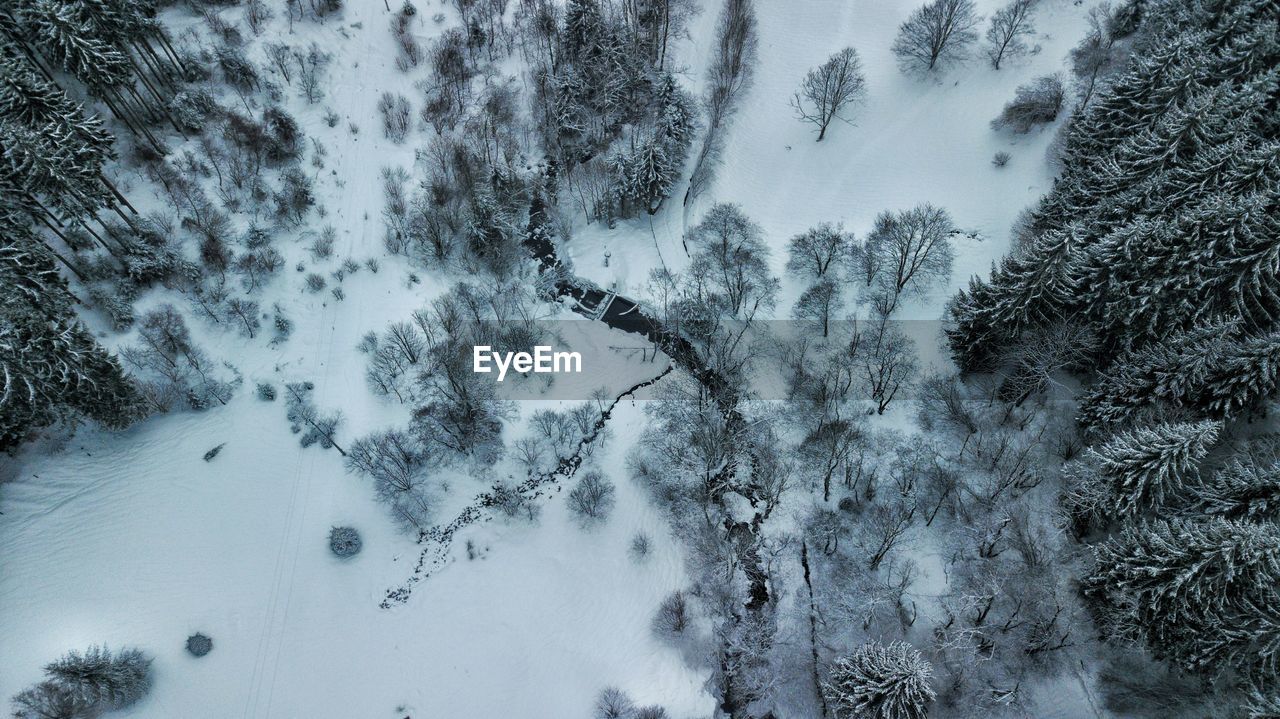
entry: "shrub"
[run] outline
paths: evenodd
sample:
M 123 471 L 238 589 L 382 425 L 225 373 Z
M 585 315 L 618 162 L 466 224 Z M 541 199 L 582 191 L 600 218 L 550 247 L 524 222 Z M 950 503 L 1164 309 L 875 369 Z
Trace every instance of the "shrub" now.
M 334 245 L 336 241 L 336 229 L 331 225 L 326 225 L 312 243 L 310 250 L 314 260 L 324 259 L 332 256 Z
M 664 707 L 655 705 L 638 709 L 634 715 L 635 719 L 667 719 L 668 715 Z
M 332 527 L 329 537 L 329 547 L 336 556 L 343 558 L 351 557 L 359 553 L 362 548 L 362 539 L 357 529 L 348 526 Z
M 1062 78 L 1056 74 L 1038 78 L 1030 83 L 1017 89 L 1013 100 L 1005 106 L 999 117 L 992 121 L 993 128 L 1000 129 L 1007 127 L 1018 133 L 1025 133 L 1037 124 L 1050 122 L 1056 118 L 1062 107 L 1065 95 Z
M 997 167 L 1003 167 L 1007 164 L 1011 157 L 1009 153 L 1004 151 L 998 151 L 994 156 L 991 163 Z
M 186 643 L 186 648 L 189 653 L 196 657 L 202 657 L 208 654 L 213 648 L 213 643 L 211 638 L 201 633 L 197 633 L 188 637 Z
M 615 687 L 608 687 L 601 692 L 597 701 L 593 719 L 628 719 L 634 715 L 634 704 L 625 692 Z
M 584 520 L 593 521 L 604 519 L 612 509 L 614 502 L 615 486 L 600 473 L 592 471 L 585 474 L 568 496 L 569 509 Z
M 277 397 L 277 392 L 274 386 L 269 383 L 259 383 L 257 386 L 257 397 L 263 401 L 274 401 Z
M 382 114 L 384 135 L 398 145 L 404 142 L 410 129 L 412 112 L 409 102 L 403 95 L 397 95 L 384 91 L 377 107 Z
M 633 537 L 630 546 L 630 553 L 633 559 L 640 561 L 647 557 L 651 549 L 651 542 L 648 536 L 644 532 L 640 532 Z
M 653 630 L 660 636 L 672 637 L 682 634 L 688 626 L 690 619 L 687 599 L 682 591 L 677 590 L 670 595 L 661 603 L 653 621 Z
M 176 93 L 170 103 L 171 114 L 179 124 L 192 131 L 199 130 L 206 122 L 219 108 L 212 95 L 207 91 L 200 89 L 187 89 Z
M 309 273 L 306 277 L 306 286 L 308 290 L 314 293 L 322 291 L 327 286 L 327 282 L 323 276 L 317 273 Z

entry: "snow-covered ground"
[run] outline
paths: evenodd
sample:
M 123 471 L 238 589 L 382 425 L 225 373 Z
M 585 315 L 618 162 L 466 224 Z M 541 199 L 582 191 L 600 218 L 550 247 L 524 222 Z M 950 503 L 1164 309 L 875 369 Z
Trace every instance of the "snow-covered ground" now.
M 365 357 L 354 349 L 362 334 L 403 318 L 445 289 L 446 279 L 421 272 L 423 284 L 409 284 L 406 264 L 383 257 L 380 168 L 412 165 L 414 141 L 399 147 L 380 137 L 376 100 L 387 89 L 417 98 L 412 79 L 397 71 L 383 2 L 349 2 L 341 22 L 298 26 L 292 44 L 315 40 L 334 55 L 324 102 L 313 106 L 288 99 L 304 130 L 327 146 L 326 169 L 316 172 L 320 199 L 339 234 L 335 258 L 313 268 L 328 273 L 344 258 L 382 257 L 380 273 L 363 270 L 343 283 L 346 301 L 300 290 L 306 239 L 282 243 L 287 265 L 261 303 L 282 302 L 298 325 L 291 340 L 275 348 L 189 318 L 200 345 L 245 374 L 245 388 L 223 409 L 157 417 L 117 436 L 84 431 L 59 452 L 30 451 L 0 469 L 0 608 L 0 698 L 40 678 L 41 667 L 67 650 L 97 643 L 140 646 L 157 657 L 155 690 L 122 718 L 335 717 L 586 717 L 600 688 L 616 684 L 642 703 L 661 703 L 676 717 L 709 716 L 715 703 L 702 686 L 708 674 L 653 638 L 649 620 L 662 597 L 685 584 L 680 548 L 625 470 L 625 456 L 644 421 L 639 402 L 624 402 L 611 422 L 613 437 L 596 460 L 618 485 L 618 504 L 608 524 L 586 532 L 570 519 L 558 495 L 535 524 L 486 523 L 459 536 L 451 565 L 418 586 L 408 604 L 379 610 L 384 591 L 406 579 L 418 554 L 413 540 L 396 532 L 364 479 L 345 473 L 337 451 L 299 448 L 280 403 L 260 402 L 251 391 L 257 381 L 313 380 L 319 407 L 343 410 L 345 439 L 405 421 L 407 409 L 370 394 L 364 379 Z M 738 202 L 764 229 L 781 276 L 789 237 L 821 221 L 842 222 L 862 237 L 878 212 L 934 202 L 983 239 L 960 241 L 953 280 L 900 311 L 903 317 L 935 320 L 950 293 L 1007 249 L 1009 226 L 1018 212 L 1049 187 L 1053 173 L 1045 157 L 1055 126 L 1022 137 L 993 132 L 987 124 L 1023 81 L 1064 68 L 1065 53 L 1082 34 L 1088 4 L 1042 0 L 1036 12 L 1038 52 L 994 72 L 980 60 L 930 81 L 903 76 L 888 49 L 896 28 L 917 0 L 759 0 L 760 48 L 754 83 L 733 123 L 724 164 L 713 187 L 686 216 L 678 202 L 612 230 L 579 224 L 569 247 L 580 275 L 635 293 L 653 266 L 683 267 L 682 230 L 714 201 Z M 835 124 L 821 144 L 786 104 L 805 71 L 848 44 L 861 53 L 869 92 L 852 125 Z M 689 84 L 700 87 L 720 3 L 707 0 L 682 49 Z M 336 524 L 354 524 L 364 533 L 364 551 L 351 561 L 336 560 L 327 549 L 326 534 Z M 496 478 L 452 476 L 441 519 Z M 198 661 L 184 652 L 183 640 L 197 630 L 214 637 L 214 652 Z M 626 549 L 638 529 L 655 540 L 647 562 L 632 562 Z M 142 307 L 180 300 L 159 291 L 143 299 Z M 989 160 L 998 149 L 1012 153 L 1008 167 L 995 168 Z M 454 20 L 439 24 L 421 18 L 422 40 Z M 801 288 L 785 284 L 781 318 Z M 631 360 L 625 376 L 643 380 L 647 367 Z M 326 106 L 343 118 L 334 129 L 321 120 Z M 203 452 L 225 441 L 221 455 L 206 464 Z M 988 15 L 999 3 L 982 0 L 979 10 Z M 146 185 L 123 178 L 125 191 Z M 431 3 L 422 16 L 448 9 Z M 541 405 L 526 401 L 523 417 Z
M 754 81 L 731 125 L 724 160 L 713 186 L 688 213 L 689 226 L 696 224 L 701 212 L 715 202 L 735 202 L 760 225 L 773 249 L 774 273 L 783 278 L 788 239 L 821 222 L 841 223 L 864 239 L 878 212 L 902 210 L 927 201 L 949 210 L 960 230 L 976 232 L 982 241 L 959 240 L 952 280 L 899 309 L 896 318 L 936 320 L 945 301 L 974 274 L 987 275 L 992 260 L 1007 252 L 1009 229 L 1018 213 L 1050 188 L 1055 171 L 1046 155 L 1058 123 L 1022 135 L 992 130 L 989 124 L 1021 83 L 1066 69 L 1067 53 L 1083 36 L 1091 1 L 1045 0 L 1037 4 L 1034 17 L 1036 33 L 1027 43 L 1040 51 L 1005 63 L 998 72 L 978 57 L 935 78 L 922 79 L 901 73 L 890 48 L 899 24 L 917 3 L 912 0 L 807 0 L 802 3 L 768 0 L 757 3 L 760 41 Z M 662 263 L 677 271 L 689 262 L 681 243 L 685 209 L 676 201 L 666 203 L 658 215 L 620 223 L 612 232 L 597 225 L 578 228 L 572 245 L 577 271 L 603 285 L 642 288 L 650 268 Z M 813 127 L 798 120 L 789 102 L 807 71 L 847 45 L 858 49 L 867 81 L 866 101 L 852 112 L 853 126 L 836 121 L 819 144 Z M 719 4 L 711 2 L 690 30 L 688 82 L 700 87 L 712 48 Z M 778 317 L 787 318 L 791 302 L 805 288 L 785 279 Z M 987 17 L 1004 3 L 1000 0 L 978 0 L 978 12 Z M 1003 149 L 1013 158 L 1002 168 L 992 165 L 992 156 Z M 602 266 L 605 251 L 611 253 L 609 269 Z

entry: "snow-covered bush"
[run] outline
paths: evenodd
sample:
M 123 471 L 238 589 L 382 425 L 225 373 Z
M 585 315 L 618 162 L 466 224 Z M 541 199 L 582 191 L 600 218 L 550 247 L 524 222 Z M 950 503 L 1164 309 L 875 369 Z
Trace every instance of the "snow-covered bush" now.
M 334 435 L 343 418 L 339 411 L 326 415 L 321 413 L 311 400 L 311 392 L 315 389 L 312 382 L 293 382 L 285 384 L 287 417 L 291 424 L 291 431 L 302 434 L 300 441 L 301 446 L 308 447 L 318 442 L 323 449 L 335 448 L 345 457 L 346 453 L 334 440 Z
M 329 547 L 333 554 L 341 558 L 349 558 L 359 553 L 362 548 L 362 540 L 358 530 L 349 526 L 336 526 L 331 529 L 329 536 Z
M 1017 88 L 1014 99 L 1005 106 L 999 117 L 992 121 L 992 127 L 996 129 L 1009 128 L 1018 133 L 1026 133 L 1036 125 L 1053 121 L 1061 111 L 1065 96 L 1065 90 L 1061 76 L 1056 74 L 1038 78 L 1030 83 Z
M 540 513 L 540 506 L 523 494 L 506 484 L 500 483 L 491 488 L 489 503 L 508 517 L 522 517 L 532 522 L 537 519 Z
M 197 633 L 188 637 L 186 643 L 186 648 L 189 653 L 196 657 L 202 657 L 208 654 L 213 648 L 213 643 L 211 638 L 201 633 Z
M 616 687 L 607 687 L 600 694 L 597 700 L 596 707 L 593 715 L 594 719 L 631 719 L 634 715 L 635 707 L 633 702 L 627 694 Z
M 643 532 L 638 532 L 632 539 L 630 544 L 629 553 L 635 561 L 643 561 L 648 555 L 651 550 L 651 541 L 647 534 Z
M 584 521 L 598 521 L 606 518 L 614 504 L 615 486 L 599 472 L 592 471 L 586 473 L 568 495 L 568 507 Z
M 400 144 L 404 142 L 411 127 L 412 112 L 408 99 L 402 95 L 384 92 L 378 104 L 378 108 L 382 115 L 384 135 L 395 143 Z
M 682 634 L 688 628 L 690 621 L 690 610 L 686 596 L 682 591 L 677 590 L 662 601 L 653 619 L 652 626 L 655 633 L 663 637 L 674 637 Z
M 928 706 L 936 694 L 930 685 L 932 666 L 914 648 L 903 642 L 895 642 L 888 645 L 873 643 L 863 645 L 848 656 L 837 659 L 831 667 L 827 681 L 821 685 L 828 704 L 837 719 L 926 719 Z
M 317 293 L 323 290 L 327 286 L 327 282 L 323 275 L 316 273 L 309 273 L 305 279 L 306 286 L 308 290 L 314 293 Z
M 208 91 L 198 88 L 189 88 L 176 93 L 170 103 L 170 111 L 176 121 L 187 129 L 192 131 L 199 130 L 206 122 L 219 108 L 213 97 Z
M 992 164 L 998 167 L 1004 167 L 1011 158 L 1010 153 L 1003 151 L 997 151 L 993 157 Z
M 277 396 L 277 392 L 274 386 L 269 383 L 259 383 L 256 389 L 256 393 L 259 400 L 266 401 L 274 401 Z

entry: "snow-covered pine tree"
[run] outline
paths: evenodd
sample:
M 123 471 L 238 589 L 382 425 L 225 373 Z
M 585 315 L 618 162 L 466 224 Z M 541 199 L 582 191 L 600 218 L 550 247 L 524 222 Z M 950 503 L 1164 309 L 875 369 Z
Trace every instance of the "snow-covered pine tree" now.
M 1280 330 L 1229 343 L 1221 363 L 1208 377 L 1202 390 L 1193 396 L 1193 406 L 1203 407 L 1206 414 L 1216 417 L 1233 418 L 1245 416 L 1265 399 L 1274 395 L 1280 380 Z
M 822 687 L 828 705 L 837 719 L 925 719 L 929 705 L 936 695 L 931 685 L 932 666 L 917 650 L 904 642 L 894 642 L 887 645 L 876 643 L 865 644 L 848 656 L 839 658 L 834 662 Z
M 48 123 L 37 131 L 0 118 L 0 184 L 16 189 L 29 203 L 49 208 L 69 218 L 93 217 L 96 210 L 112 203 L 113 199 L 102 181 L 101 166 L 102 157 L 82 148 L 70 128 Z
M 969 291 L 961 290 L 948 310 L 953 326 L 947 331 L 953 347 L 976 348 L 975 356 L 962 358 L 959 364 L 967 369 L 977 369 L 986 363 L 978 358 L 999 351 L 1005 340 L 1030 327 L 1042 326 L 1066 315 L 1078 295 L 1076 271 L 1072 253 L 1077 241 L 1075 227 L 1047 233 L 1035 238 L 1029 245 L 1001 259 L 999 268 L 993 268 L 989 281 L 971 280 Z M 998 301 L 974 302 L 985 295 L 1000 297 Z
M 1107 627 L 1118 635 L 1142 639 L 1157 655 L 1190 670 L 1220 672 L 1228 668 L 1267 675 L 1274 681 L 1280 660 L 1280 529 L 1271 522 L 1255 523 L 1217 517 L 1206 519 L 1161 519 L 1129 527 L 1094 548 L 1095 567 L 1084 583 L 1085 594 L 1098 602 L 1098 610 Z
M 1238 321 L 1221 321 L 1208 323 L 1144 347 L 1121 354 L 1085 394 L 1080 405 L 1078 420 L 1085 428 L 1100 432 L 1124 426 L 1145 411 L 1162 406 L 1172 409 L 1185 408 L 1195 394 L 1199 392 L 1219 363 L 1228 343 L 1237 335 Z
M 140 415 L 139 396 L 114 356 L 109 355 L 71 314 L 71 296 L 53 266 L 51 256 L 33 240 L 11 225 L 0 228 L 0 317 L 0 450 L 7 450 L 21 443 L 30 432 L 58 421 L 87 417 L 109 428 L 124 427 Z
M 105 647 L 93 646 L 83 653 L 73 651 L 45 667 L 45 674 L 72 692 L 83 704 L 103 710 L 120 709 L 134 704 L 149 691 L 151 684 L 151 659 L 137 649 L 131 648 L 113 652 Z
M 976 280 L 952 302 L 949 338 L 954 356 L 965 371 L 993 370 L 1004 355 L 1003 347 L 1047 322 L 1073 321 L 1089 325 L 1098 337 L 1097 366 L 1103 370 L 1118 351 L 1135 350 L 1210 321 L 1239 320 L 1247 332 L 1269 331 L 1280 316 L 1280 253 L 1275 242 L 1280 159 L 1275 143 L 1280 126 L 1266 111 L 1280 95 L 1276 69 L 1280 56 L 1273 19 L 1253 1 L 1243 6 L 1208 4 L 1191 7 L 1177 0 L 1166 0 L 1144 17 L 1178 15 L 1177 21 L 1151 20 L 1132 62 L 1069 124 L 1063 174 L 1026 223 L 1018 258 L 1032 270 L 1069 266 L 1076 293 L 1044 315 L 1009 310 L 1029 305 L 1017 295 L 1029 286 L 1011 281 L 1005 265 L 994 271 L 990 281 Z M 1072 240 L 1064 262 L 1050 236 L 1072 227 Z
M 1247 456 L 1233 458 L 1210 478 L 1192 489 L 1197 499 L 1196 510 L 1206 514 L 1258 521 L 1280 521 L 1280 458 L 1273 458 L 1269 461 Z
M 1078 484 L 1072 489 L 1071 503 L 1076 511 L 1108 518 L 1132 517 L 1161 506 L 1171 499 L 1187 495 L 1187 485 L 1197 483 L 1200 464 L 1218 439 L 1222 424 L 1213 420 L 1200 422 L 1161 424 L 1119 433 L 1102 445 L 1091 449 L 1068 469 L 1068 474 L 1076 477 Z

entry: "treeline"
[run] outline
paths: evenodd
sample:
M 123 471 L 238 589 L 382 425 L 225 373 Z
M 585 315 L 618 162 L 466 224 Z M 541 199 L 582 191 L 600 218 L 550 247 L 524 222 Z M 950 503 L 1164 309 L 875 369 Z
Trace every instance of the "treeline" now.
M 1140 20 L 1130 64 L 1108 79 L 1086 71 L 1087 94 L 1064 133 L 1061 179 L 1015 229 L 1015 250 L 994 268 L 989 280 L 974 279 L 949 307 L 951 349 L 962 370 L 1003 376 L 1000 395 L 1017 403 L 1044 388 L 1052 374 L 1065 370 L 1093 379 L 1082 395 L 1078 420 L 1095 446 L 1069 465 L 1067 509 L 1076 536 L 1092 543 L 1097 560 L 1084 584 L 1091 607 L 1111 636 L 1134 639 L 1182 670 L 1214 678 L 1215 684 L 1181 680 L 1187 707 L 1201 705 L 1206 685 L 1249 699 L 1254 717 L 1275 713 L 1280 631 L 1276 587 L 1280 580 L 1280 535 L 1275 508 L 1279 472 L 1272 439 L 1232 439 L 1256 432 L 1245 423 L 1259 416 L 1276 391 L 1280 358 L 1280 141 L 1276 113 L 1280 84 L 1276 3 L 1166 0 L 1128 4 L 1115 22 Z M 1123 671 L 1106 672 L 1111 701 L 1124 711 L 1141 689 Z
M 99 118 L 72 97 L 84 93 L 103 103 L 123 126 L 158 153 L 165 151 L 152 127 L 165 121 L 180 132 L 167 107 L 184 80 L 186 67 L 155 18 L 155 4 L 136 0 L 25 0 L 0 10 L 0 238 L 6 280 L 0 288 L 4 319 L 0 327 L 0 449 L 12 449 L 33 430 L 61 419 L 88 417 L 110 427 L 124 426 L 138 416 L 141 400 L 114 358 L 104 351 L 74 316 L 73 307 L 78 301 L 56 270 L 55 261 L 82 281 L 93 272 L 73 259 L 76 250 L 95 246 L 106 251 L 126 276 L 152 254 L 140 238 L 137 212 L 107 176 L 104 167 L 116 158 L 115 139 Z M 98 215 L 106 210 L 123 222 L 108 225 Z

